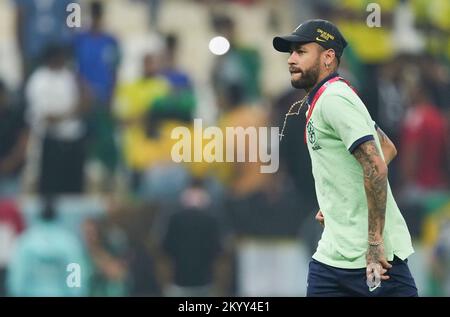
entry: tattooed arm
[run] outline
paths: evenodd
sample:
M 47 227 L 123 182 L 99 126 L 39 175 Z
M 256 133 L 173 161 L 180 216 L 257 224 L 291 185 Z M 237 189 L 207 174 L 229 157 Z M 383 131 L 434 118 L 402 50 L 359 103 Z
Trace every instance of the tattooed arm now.
M 377 266 L 381 275 L 385 273 L 391 266 L 387 261 L 384 254 L 383 238 L 382 236 L 384 227 L 387 196 L 387 167 L 386 163 L 381 156 L 377 147 L 375 141 L 371 140 L 363 143 L 357 147 L 353 154 L 362 167 L 364 180 L 364 186 L 367 200 L 368 210 L 368 247 L 366 255 L 366 259 L 368 267 L 367 274 L 369 274 L 369 267 Z M 382 279 L 387 279 L 387 276 L 383 276 Z
M 397 154 L 397 151 L 395 146 L 393 143 L 385 133 L 378 127 L 377 128 L 377 132 L 378 136 L 386 163 L 388 165 Z
M 378 127 L 376 127 L 376 129 L 381 146 L 384 157 L 387 166 L 388 165 L 389 165 L 391 161 L 395 158 L 397 154 L 397 150 L 394 144 L 384 132 Z M 325 226 L 324 221 L 324 217 L 320 209 L 316 214 L 315 218 L 320 224 L 323 228 Z

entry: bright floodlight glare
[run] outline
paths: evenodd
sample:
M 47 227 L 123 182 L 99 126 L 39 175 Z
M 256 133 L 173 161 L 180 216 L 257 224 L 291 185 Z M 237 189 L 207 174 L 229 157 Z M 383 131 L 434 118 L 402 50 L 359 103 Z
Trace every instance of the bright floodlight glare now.
M 222 55 L 228 52 L 230 45 L 229 41 L 224 37 L 220 36 L 215 37 L 210 40 L 209 44 L 209 49 L 213 54 L 218 55 Z

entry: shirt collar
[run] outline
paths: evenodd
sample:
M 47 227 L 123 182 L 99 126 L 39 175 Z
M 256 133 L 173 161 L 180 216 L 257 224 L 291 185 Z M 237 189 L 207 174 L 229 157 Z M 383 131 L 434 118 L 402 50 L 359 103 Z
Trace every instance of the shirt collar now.
M 317 92 L 320 88 L 322 86 L 329 80 L 339 75 L 336 71 L 325 78 L 314 87 L 309 94 L 308 99 L 308 104 L 311 105 L 313 99 Z

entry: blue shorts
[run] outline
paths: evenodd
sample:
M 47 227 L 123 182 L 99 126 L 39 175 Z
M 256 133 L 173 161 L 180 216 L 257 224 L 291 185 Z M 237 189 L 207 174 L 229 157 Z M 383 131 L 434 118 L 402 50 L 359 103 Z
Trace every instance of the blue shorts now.
M 309 266 L 307 293 L 307 297 L 343 297 L 347 296 L 356 297 L 362 296 L 375 297 L 417 297 L 418 294 L 416 286 L 407 264 L 407 260 L 404 261 L 394 256 L 394 260 L 389 262 L 393 266 L 385 273 L 391 278 L 381 282 L 381 286 L 370 292 L 366 282 L 366 269 L 345 269 L 333 267 L 322 263 L 312 259 Z

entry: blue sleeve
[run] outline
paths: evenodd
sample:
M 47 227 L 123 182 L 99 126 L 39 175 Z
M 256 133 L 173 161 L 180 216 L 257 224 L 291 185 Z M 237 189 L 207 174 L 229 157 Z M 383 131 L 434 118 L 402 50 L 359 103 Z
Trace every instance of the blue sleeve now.
M 351 153 L 353 153 L 356 148 L 360 145 L 366 142 L 374 139 L 373 135 L 367 135 L 360 138 L 354 142 L 353 143 L 349 148 L 348 151 Z

